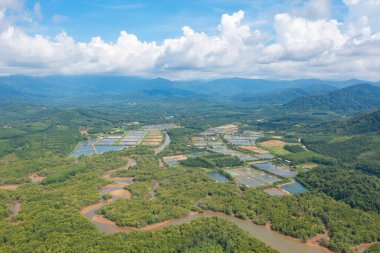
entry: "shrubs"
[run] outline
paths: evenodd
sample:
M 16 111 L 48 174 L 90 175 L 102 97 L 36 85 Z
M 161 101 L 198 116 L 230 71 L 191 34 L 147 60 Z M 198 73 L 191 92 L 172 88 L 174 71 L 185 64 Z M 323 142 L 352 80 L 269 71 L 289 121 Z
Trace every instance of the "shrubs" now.
M 183 166 L 194 167 L 213 168 L 217 167 L 216 166 L 216 163 L 210 159 L 209 159 L 202 157 L 197 157 L 195 158 L 190 158 L 186 160 L 180 162 L 180 164 L 185 165 Z
M 75 166 L 71 168 L 69 168 L 61 172 L 56 173 L 49 176 L 42 181 L 42 185 L 46 185 L 59 182 L 63 182 L 67 180 L 72 176 L 74 176 L 78 173 L 85 172 L 87 168 L 86 167 L 86 166 L 81 165 L 83 166 Z
M 356 159 L 360 154 L 371 149 L 370 145 L 372 140 L 371 136 L 363 136 L 344 139 L 339 141 L 329 136 L 314 136 L 312 137 L 310 136 L 303 139 L 307 147 L 312 150 L 320 154 L 327 156 L 336 158 L 342 161 L 352 161 Z
M 112 196 L 111 195 L 107 193 L 107 194 L 102 195 L 102 199 L 105 200 L 113 199 L 112 198 Z
M 332 165 L 337 163 L 337 159 L 328 157 L 313 152 L 311 151 L 302 151 L 304 152 L 300 152 L 288 154 L 282 156 L 284 159 L 289 160 L 294 164 L 300 164 L 310 162 L 326 165 Z
M 308 172 L 302 173 L 297 176 L 297 179 L 309 189 L 321 191 L 337 200 L 342 200 L 354 208 L 358 208 L 367 211 L 374 211 L 380 214 L 380 179 L 377 177 L 369 175 L 360 171 L 351 170 L 349 166 L 339 165 L 341 166 L 320 167 Z
M 181 162 L 182 165 L 190 167 L 194 167 L 213 168 L 220 168 L 227 167 L 240 166 L 244 164 L 244 162 L 240 161 L 237 157 L 229 156 L 221 154 L 212 154 L 202 157 L 190 158 Z
M 285 144 L 284 149 L 292 153 L 296 153 L 305 151 L 301 146 L 297 145 L 286 145 Z

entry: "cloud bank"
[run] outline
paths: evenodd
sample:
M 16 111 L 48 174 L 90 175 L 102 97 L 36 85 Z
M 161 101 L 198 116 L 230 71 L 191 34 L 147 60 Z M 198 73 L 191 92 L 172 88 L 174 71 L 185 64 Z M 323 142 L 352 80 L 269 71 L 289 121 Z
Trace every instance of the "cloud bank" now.
M 122 30 L 115 42 L 106 42 L 100 37 L 94 37 L 88 42 L 78 42 L 64 31 L 53 38 L 40 34 L 31 35 L 16 25 L 15 20 L 22 18 L 31 22 L 37 22 L 43 18 L 43 8 L 37 3 L 31 12 L 24 9 L 21 1 L 0 0 L 0 75 L 16 74 L 37 75 L 64 74 L 110 74 L 152 77 L 160 76 L 173 79 L 202 79 L 237 76 L 246 77 L 280 79 L 317 78 L 328 79 L 342 79 L 357 78 L 369 80 L 380 80 L 380 20 L 377 16 L 380 11 L 380 0 L 343 0 L 349 11 L 341 23 L 331 17 L 330 2 L 326 0 L 312 0 L 305 3 L 303 7 L 276 14 L 273 18 L 273 32 L 261 31 L 244 23 L 244 11 L 223 15 L 214 35 L 192 30 L 189 26 L 182 27 L 182 35 L 177 38 L 169 38 L 160 43 L 142 41 L 135 35 Z

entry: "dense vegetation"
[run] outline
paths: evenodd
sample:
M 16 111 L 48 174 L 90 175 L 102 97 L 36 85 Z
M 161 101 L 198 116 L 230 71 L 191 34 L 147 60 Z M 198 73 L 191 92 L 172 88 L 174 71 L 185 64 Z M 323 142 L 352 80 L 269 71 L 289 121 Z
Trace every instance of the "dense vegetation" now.
M 154 222 L 166 220 L 184 216 L 191 211 L 211 210 L 237 216 L 243 219 L 252 219 L 255 223 L 262 224 L 271 223 L 273 229 L 305 241 L 319 233 L 323 233 L 325 226 L 331 235 L 331 240 L 323 243 L 334 251 L 349 250 L 352 245 L 379 240 L 379 234 L 380 220 L 378 215 L 366 213 L 352 208 L 345 204 L 334 200 L 322 194 L 311 193 L 295 197 L 270 197 L 259 189 L 241 189 L 234 182 L 220 184 L 206 177 L 201 170 L 196 170 L 180 167 L 162 170 L 158 168 L 152 157 L 143 156 L 138 158 L 139 165 L 123 173 L 123 175 L 134 176 L 144 182 L 136 181 L 133 185 L 126 187 L 133 192 L 137 188 L 137 194 L 132 201 L 120 201 L 102 208 L 102 213 L 119 224 L 125 224 L 129 226 L 141 227 Z M 148 193 L 153 183 L 159 181 L 156 198 L 152 198 Z M 136 187 L 142 183 L 144 187 Z M 140 209 L 145 205 L 145 210 Z M 145 187 L 148 182 L 149 187 Z M 151 206 L 146 205 L 151 202 Z
M 286 145 L 285 144 L 284 149 L 292 153 L 297 153 L 306 151 L 301 147 L 302 146 L 297 145 Z
M 378 213 L 380 212 L 380 179 L 366 174 L 360 171 L 347 168 L 343 166 L 336 166 L 332 167 L 321 167 L 313 170 L 307 173 L 302 173 L 297 176 L 297 180 L 299 181 L 309 189 L 314 189 L 325 193 L 335 199 L 343 201 L 355 208 L 359 208 L 366 211 L 374 211 Z
M 364 252 L 367 253 L 376 253 L 380 252 L 380 244 L 378 244 L 376 245 L 371 246 Z
M 315 135 L 313 136 L 308 136 L 303 139 L 303 141 L 307 147 L 311 150 L 329 157 L 333 157 L 342 161 L 354 161 L 364 155 L 365 156 L 370 155 L 374 152 L 379 152 L 380 137 L 376 135 L 345 136 L 323 135 Z
M 0 210 L 3 217 L 8 215 L 7 204 L 15 198 L 20 199 L 22 204 L 22 211 L 12 220 L 21 221 L 21 225 L 13 225 L 5 220 L 1 220 L 0 233 L 1 242 L 0 247 L 1 252 L 19 251 L 26 252 L 47 252 L 51 251 L 58 252 L 137 252 L 148 251 L 162 252 L 191 251 L 196 252 L 201 249 L 214 248 L 222 252 L 229 250 L 233 252 L 275 252 L 256 240 L 250 237 L 234 226 L 218 219 L 208 219 L 198 220 L 193 224 L 187 224 L 154 232 L 137 232 L 127 235 L 105 236 L 96 231 L 94 225 L 79 215 L 79 207 L 98 201 L 99 196 L 98 189 L 107 182 L 98 178 L 105 168 L 109 170 L 118 168 L 124 164 L 125 160 L 115 153 L 111 153 L 89 158 L 80 158 L 79 163 L 86 168 L 91 168 L 91 170 L 82 170 L 69 176 L 65 181 L 59 180 L 46 185 L 36 184 L 27 184 L 21 187 L 11 196 L 6 192 L 1 192 Z M 55 175 L 55 167 L 52 171 L 46 168 L 45 173 Z M 54 162 L 65 164 L 66 160 L 60 161 L 57 157 Z M 75 161 L 71 160 L 72 166 L 75 166 Z M 140 211 L 145 209 L 145 205 Z
M 334 113 L 326 112 L 310 115 L 300 112 L 290 112 L 272 105 L 264 110 L 250 105 L 249 101 L 208 101 L 203 98 L 185 101 L 181 99 L 145 101 L 140 99 L 118 100 L 110 95 L 102 100 L 102 105 L 110 103 L 113 107 L 91 106 L 80 108 L 76 105 L 53 107 L 19 104 L 3 104 L 0 109 L 0 184 L 22 184 L 16 191 L 0 190 L 0 252 L 224 252 L 275 252 L 233 225 L 220 219 L 198 219 L 192 222 L 151 232 L 137 231 L 129 234 L 107 235 L 98 232 L 93 224 L 79 214 L 82 207 L 99 202 L 101 196 L 98 189 L 110 182 L 99 177 L 105 172 L 125 166 L 127 156 L 137 159 L 137 165 L 118 172 L 116 176 L 134 177 L 134 183 L 125 187 L 132 192 L 132 200 L 121 199 L 102 208 L 99 213 L 121 225 L 140 227 L 188 215 L 191 211 L 204 212 L 209 210 L 221 212 L 263 225 L 271 224 L 273 229 L 305 241 L 319 233 L 328 232 L 332 240 L 321 242 L 335 252 L 349 252 L 353 246 L 361 243 L 378 241 L 380 233 L 379 202 L 379 139 L 375 129 L 365 126 L 377 118 L 375 113 L 352 122 L 351 127 L 344 128 L 345 123 L 330 131 L 321 121 L 337 118 Z M 336 165 L 314 169 L 299 176 L 301 182 L 313 191 L 303 195 L 281 197 L 269 196 L 260 189 L 249 189 L 239 186 L 236 182 L 218 183 L 206 176 L 207 168 L 214 170 L 224 167 L 238 166 L 242 163 L 234 157 L 212 154 L 203 157 L 191 158 L 174 168 L 160 168 L 158 162 L 162 156 L 200 152 L 192 145 L 191 138 L 211 126 L 239 122 L 244 130 L 275 130 L 294 143 L 301 137 L 309 152 L 296 145 L 289 145 L 277 150 L 280 157 L 290 160 L 292 165 L 302 165 L 309 162 L 320 164 Z M 104 133 L 123 128 L 131 121 L 138 121 L 142 124 L 175 122 L 185 127 L 167 131 L 173 141 L 165 151 L 156 156 L 147 146 L 138 148 L 88 157 L 71 158 L 67 156 L 81 140 L 94 137 L 96 133 Z M 11 212 L 9 205 L 17 200 L 22 204 L 20 213 L 7 220 Z M 31 183 L 29 176 L 34 173 L 47 177 L 40 183 Z M 80 127 L 85 127 L 90 135 L 80 135 Z
M 329 132 L 340 134 L 360 134 L 373 133 L 380 132 L 380 110 L 376 110 L 374 111 L 361 113 L 347 120 L 342 120 L 324 124 L 319 127 L 325 129 Z
M 227 167 L 240 166 L 244 164 L 244 162 L 243 162 L 236 157 L 220 154 L 215 153 L 200 157 L 190 158 L 181 162 L 182 165 L 190 167 L 194 167 L 213 168 L 220 168 Z

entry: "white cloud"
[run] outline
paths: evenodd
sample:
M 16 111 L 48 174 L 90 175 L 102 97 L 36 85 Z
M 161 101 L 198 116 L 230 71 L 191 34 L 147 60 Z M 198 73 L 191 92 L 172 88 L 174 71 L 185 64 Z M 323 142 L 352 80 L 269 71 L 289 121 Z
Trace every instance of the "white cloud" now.
M 285 48 L 285 56 L 295 60 L 305 60 L 323 54 L 332 50 L 338 50 L 346 43 L 347 39 L 344 35 L 341 34 L 339 27 L 339 23 L 335 20 L 326 20 L 324 19 L 313 21 L 297 17 L 293 17 L 288 14 L 277 14 L 275 17 L 275 22 L 274 26 L 276 33 L 276 39 L 279 44 Z
M 345 19 L 346 19 L 346 25 L 348 28 L 351 37 L 355 37 L 357 43 L 360 43 L 370 38 L 371 34 L 380 33 L 380 20 L 379 16 L 380 10 L 380 0 L 344 0 L 344 2 L 348 8 L 348 14 Z
M 312 20 L 324 19 L 328 19 L 330 17 L 331 13 L 331 5 L 330 0 L 311 0 L 306 2 L 305 2 L 303 6 L 300 8 L 296 8 L 292 11 L 292 15 L 294 15 Z
M 376 32 L 379 28 L 373 17 L 372 8 L 377 8 L 379 4 L 374 0 L 363 1 L 347 0 L 345 2 L 350 10 L 344 22 L 340 23 L 330 17 L 330 3 L 326 0 L 313 0 L 305 3 L 302 9 L 275 15 L 273 25 L 274 33 L 271 37 L 266 33 L 256 29 L 244 22 L 245 13 L 241 11 L 231 14 L 222 15 L 220 23 L 212 35 L 197 31 L 188 26 L 182 27 L 182 36 L 166 39 L 161 43 L 142 41 L 135 35 L 122 31 L 115 42 L 106 42 L 100 37 L 94 37 L 88 42 L 78 42 L 64 32 L 53 38 L 41 35 L 30 35 L 9 21 L 8 8 L 24 8 L 19 6 L 11 6 L 12 1 L 0 1 L 0 74 L 30 74 L 34 75 L 65 74 L 108 73 L 145 76 L 161 76 L 169 78 L 212 78 L 228 76 L 293 79 L 298 78 L 345 78 L 380 79 L 380 34 Z M 36 17 L 41 8 L 37 6 L 34 11 Z M 314 16 L 307 15 L 310 12 L 315 12 Z
M 0 8 L 3 9 L 16 10 L 20 10 L 24 8 L 24 5 L 22 0 L 0 0 Z

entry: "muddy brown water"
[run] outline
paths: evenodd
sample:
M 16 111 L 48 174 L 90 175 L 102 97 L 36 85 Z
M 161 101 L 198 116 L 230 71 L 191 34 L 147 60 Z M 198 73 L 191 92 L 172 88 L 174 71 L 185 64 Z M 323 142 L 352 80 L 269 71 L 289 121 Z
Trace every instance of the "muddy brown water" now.
M 99 202 L 95 204 L 82 209 L 81 214 L 86 216 L 91 221 L 94 223 L 99 231 L 109 234 L 124 232 L 129 232 L 139 230 L 158 230 L 170 226 L 183 224 L 202 217 L 218 217 L 226 220 L 236 225 L 241 229 L 247 232 L 254 237 L 282 253 L 326 253 L 331 251 L 317 245 L 311 245 L 305 244 L 293 238 L 283 235 L 265 226 L 257 225 L 250 221 L 244 220 L 231 216 L 219 213 L 208 211 L 201 213 L 190 213 L 188 216 L 177 219 L 162 222 L 154 224 L 138 229 L 131 227 L 122 227 L 100 215 L 96 215 L 96 211 L 98 210 L 103 206 L 115 201 L 121 196 L 113 195 L 111 200 Z M 104 187 L 99 191 L 103 194 L 123 190 L 125 184 L 119 182 L 119 183 L 114 182 L 114 184 Z
M 328 250 L 320 247 L 311 246 L 300 242 L 298 240 L 285 236 L 266 227 L 257 225 L 250 221 L 238 219 L 238 218 L 215 212 L 208 211 L 204 213 L 189 214 L 188 216 L 173 220 L 162 222 L 138 229 L 139 230 L 158 230 L 170 226 L 183 224 L 202 217 L 218 217 L 226 220 L 236 225 L 241 229 L 247 232 L 254 237 L 260 240 L 266 244 L 282 253 L 325 253 L 329 252 Z M 108 234 L 136 231 L 136 228 L 128 227 L 120 227 L 113 222 L 96 215 L 96 210 L 100 209 L 102 205 L 94 208 L 89 212 L 86 215 L 96 226 L 98 230 Z M 108 203 L 104 202 L 104 206 Z

